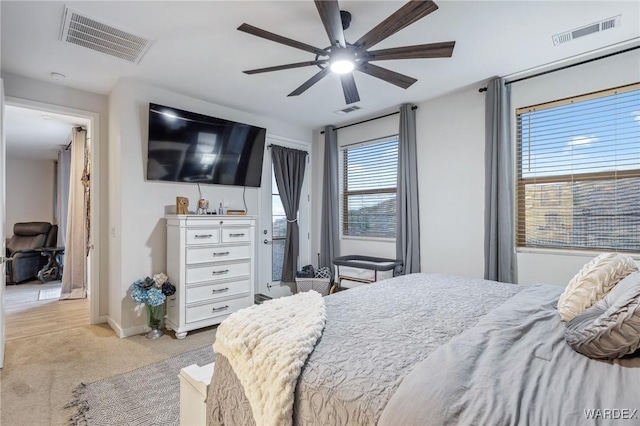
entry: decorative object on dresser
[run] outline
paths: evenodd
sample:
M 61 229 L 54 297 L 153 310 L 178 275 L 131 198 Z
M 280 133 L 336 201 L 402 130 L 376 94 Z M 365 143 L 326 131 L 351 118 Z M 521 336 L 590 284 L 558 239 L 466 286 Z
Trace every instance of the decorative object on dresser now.
M 189 331 L 218 324 L 235 311 L 253 305 L 254 301 L 255 271 L 255 218 L 251 216 L 221 216 L 213 217 L 205 215 L 167 215 L 167 272 L 174 280 L 177 290 L 167 301 L 166 328 L 175 331 L 177 339 L 184 339 Z
M 162 307 L 167 297 L 173 295 L 176 290 L 175 286 L 169 281 L 167 275 L 163 273 L 154 274 L 153 278 L 148 277 L 136 280 L 131 287 L 131 297 L 137 304 L 137 308 L 145 307 L 147 315 L 147 324 L 152 330 L 145 335 L 149 339 L 155 339 L 160 337 L 164 334 L 160 329 L 160 325 L 162 318 Z
M 188 198 L 179 196 L 177 197 L 176 198 L 176 214 L 180 215 L 184 215 L 188 214 L 188 210 L 189 202 Z

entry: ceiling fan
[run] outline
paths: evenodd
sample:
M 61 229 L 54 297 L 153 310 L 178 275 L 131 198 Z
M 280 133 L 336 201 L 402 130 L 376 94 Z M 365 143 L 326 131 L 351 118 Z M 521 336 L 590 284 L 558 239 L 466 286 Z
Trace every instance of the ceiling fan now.
M 330 41 L 330 47 L 319 48 L 269 32 L 245 23 L 236 29 L 240 31 L 315 54 L 315 60 L 244 71 L 247 75 L 310 66 L 318 66 L 321 70 L 287 96 L 298 96 L 322 79 L 331 71 L 340 75 L 346 104 L 357 103 L 360 99 L 352 71 L 357 70 L 405 89 L 411 86 L 417 79 L 375 65 L 370 62 L 385 60 L 452 57 L 455 41 L 416 45 L 377 50 L 369 50 L 373 46 L 438 9 L 438 7 L 433 1 L 411 0 L 355 42 L 351 44 L 345 40 L 344 30 L 349 27 L 351 20 L 351 13 L 340 10 L 337 0 L 314 0 L 319 14 Z

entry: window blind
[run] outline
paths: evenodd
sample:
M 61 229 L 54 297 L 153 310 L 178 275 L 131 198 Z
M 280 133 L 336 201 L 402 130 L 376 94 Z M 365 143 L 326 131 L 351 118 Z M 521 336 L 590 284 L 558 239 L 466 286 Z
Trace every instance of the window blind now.
M 517 217 L 516 230 L 517 246 L 531 247 L 640 252 L 640 83 L 517 110 Z
M 341 177 L 342 197 L 342 234 L 346 236 L 354 236 L 392 238 L 396 238 L 396 200 L 398 153 L 398 146 L 397 137 L 345 147 L 341 150 L 343 160 Z

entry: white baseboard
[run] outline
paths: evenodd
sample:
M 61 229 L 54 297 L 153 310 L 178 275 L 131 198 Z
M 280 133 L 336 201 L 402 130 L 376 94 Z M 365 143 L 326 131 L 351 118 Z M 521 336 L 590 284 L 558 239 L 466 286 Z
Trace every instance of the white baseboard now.
M 108 319 L 109 319 L 108 315 L 102 315 L 98 317 L 98 323 L 100 324 L 104 323 L 108 323 Z
M 122 328 L 117 322 L 107 315 L 105 316 L 107 324 L 111 327 L 118 337 L 124 338 L 149 332 L 151 330 L 146 324 L 134 326 L 126 328 Z

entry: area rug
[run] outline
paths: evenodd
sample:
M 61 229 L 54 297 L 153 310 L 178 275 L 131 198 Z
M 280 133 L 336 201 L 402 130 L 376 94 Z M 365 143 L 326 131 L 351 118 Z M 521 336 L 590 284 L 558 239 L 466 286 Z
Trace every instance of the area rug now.
M 59 299 L 61 295 L 61 288 L 51 288 L 53 289 L 48 289 L 40 290 L 38 294 L 38 301 L 54 299 Z
M 209 345 L 165 360 L 139 368 L 130 372 L 121 374 L 89 384 L 80 384 L 74 391 L 75 399 L 64 408 L 77 407 L 77 412 L 70 420 L 71 425 L 103 426 L 124 425 L 179 425 L 179 381 L 178 376 L 180 369 L 193 364 L 204 365 L 214 362 L 213 346 Z

